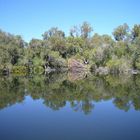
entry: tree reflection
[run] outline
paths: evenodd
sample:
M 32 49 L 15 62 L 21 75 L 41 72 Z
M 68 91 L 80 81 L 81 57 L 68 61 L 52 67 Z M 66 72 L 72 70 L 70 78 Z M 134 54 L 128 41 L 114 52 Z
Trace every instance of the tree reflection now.
M 22 102 L 27 95 L 31 96 L 34 99 L 42 99 L 44 104 L 48 107 L 54 110 L 58 110 L 64 107 L 68 101 L 70 104 L 72 109 L 77 112 L 78 111 L 83 112 L 88 115 L 94 108 L 94 103 L 103 100 L 108 100 L 112 99 L 115 106 L 120 109 L 127 111 L 133 107 L 136 110 L 140 110 L 140 77 L 138 76 L 135 77 L 131 76 L 113 76 L 109 75 L 104 77 L 100 76 L 91 75 L 74 81 L 69 80 L 71 74 L 63 73 L 58 74 L 49 74 L 45 76 L 33 76 L 29 78 L 25 77 L 13 77 L 15 76 L 7 77 L 0 77 L 0 109 L 13 105 L 13 104 Z
M 7 107 L 16 103 L 19 103 L 23 101 L 25 96 L 24 90 L 25 88 L 24 89 L 24 85 L 20 84 L 22 83 L 22 81 L 18 79 L 20 78 L 11 77 L 13 78 L 9 77 L 1 77 L 0 80 L 0 109 L 4 109 L 2 108 Z
M 75 112 L 80 111 L 84 112 L 86 114 L 92 113 L 91 112 L 94 107 L 94 104 L 90 101 L 86 100 L 88 101 L 73 101 L 71 102 L 71 106 Z

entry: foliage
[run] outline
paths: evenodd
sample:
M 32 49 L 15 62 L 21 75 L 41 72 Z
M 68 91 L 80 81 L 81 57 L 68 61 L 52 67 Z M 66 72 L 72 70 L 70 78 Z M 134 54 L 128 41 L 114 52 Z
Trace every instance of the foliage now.
M 127 58 L 118 58 L 117 56 L 113 56 L 112 59 L 107 62 L 107 67 L 111 68 L 110 69 L 110 72 L 113 73 L 128 73 L 131 68 L 131 61 L 126 59 Z
M 124 24 L 119 26 L 115 29 L 113 33 L 115 40 L 120 41 L 126 39 L 129 31 L 129 27 L 126 23 Z
M 11 73 L 15 75 L 20 76 L 22 75 L 23 76 L 27 75 L 28 71 L 27 67 L 23 66 L 13 66 L 12 69 Z
M 22 40 L 21 36 L 17 36 L 4 32 L 0 30 L 0 64 L 3 65 L 11 65 L 9 64 L 16 65 L 18 62 L 18 60 L 21 56 L 22 58 L 23 52 L 24 51 L 22 51 L 25 44 L 26 43 Z

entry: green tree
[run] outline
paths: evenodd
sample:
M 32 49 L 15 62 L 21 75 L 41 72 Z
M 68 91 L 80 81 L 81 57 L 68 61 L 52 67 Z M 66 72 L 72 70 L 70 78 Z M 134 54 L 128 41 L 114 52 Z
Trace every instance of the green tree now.
M 115 29 L 114 30 L 113 35 L 116 41 L 126 40 L 125 39 L 127 38 L 129 30 L 129 26 L 125 23 L 124 24 L 119 26 Z
M 1 29 L 0 31 L 0 47 L 1 51 L 0 49 L 1 54 L 0 58 L 2 63 L 1 64 L 1 65 L 5 64 L 7 65 L 11 64 L 14 65 L 18 63 L 18 59 L 23 55 L 23 49 L 26 43 L 25 43 L 21 37 L 21 36 L 18 35 L 16 36 L 9 33 L 3 32 Z
M 132 38 L 134 39 L 140 36 L 140 24 L 135 24 L 133 28 L 132 29 Z
M 80 35 L 80 31 L 79 27 L 75 25 L 76 26 L 73 26 L 70 30 L 70 36 L 73 37 L 79 37 Z
M 80 28 L 81 32 L 81 37 L 85 38 L 86 40 L 89 36 L 90 38 L 90 35 L 93 30 L 93 29 L 89 23 L 87 22 L 83 22 L 83 23 Z
M 60 38 L 64 38 L 65 37 L 65 33 L 57 28 L 58 27 L 54 27 L 52 28 L 47 31 L 42 35 L 44 40 L 48 40 L 50 38 L 55 37 Z

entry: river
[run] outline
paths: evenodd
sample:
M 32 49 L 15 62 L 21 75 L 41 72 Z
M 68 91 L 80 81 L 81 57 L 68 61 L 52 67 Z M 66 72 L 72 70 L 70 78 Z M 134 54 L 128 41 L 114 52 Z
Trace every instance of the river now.
M 0 140 L 94 140 L 140 140 L 140 76 L 136 75 L 128 75 L 114 76 L 110 75 L 102 76 L 97 76 L 90 74 L 85 74 L 61 73 L 59 74 L 53 74 L 30 76 L 12 76 L 0 77 Z

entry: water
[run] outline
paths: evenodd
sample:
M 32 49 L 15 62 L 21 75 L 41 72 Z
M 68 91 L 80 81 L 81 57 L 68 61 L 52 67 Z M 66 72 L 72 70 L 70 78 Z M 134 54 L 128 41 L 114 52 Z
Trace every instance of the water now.
M 139 140 L 140 138 L 140 76 L 99 76 L 89 75 L 87 76 L 70 73 L 68 74 L 51 74 L 44 76 L 23 77 L 15 76 L 4 77 L 0 77 L 0 140 L 94 140 Z

